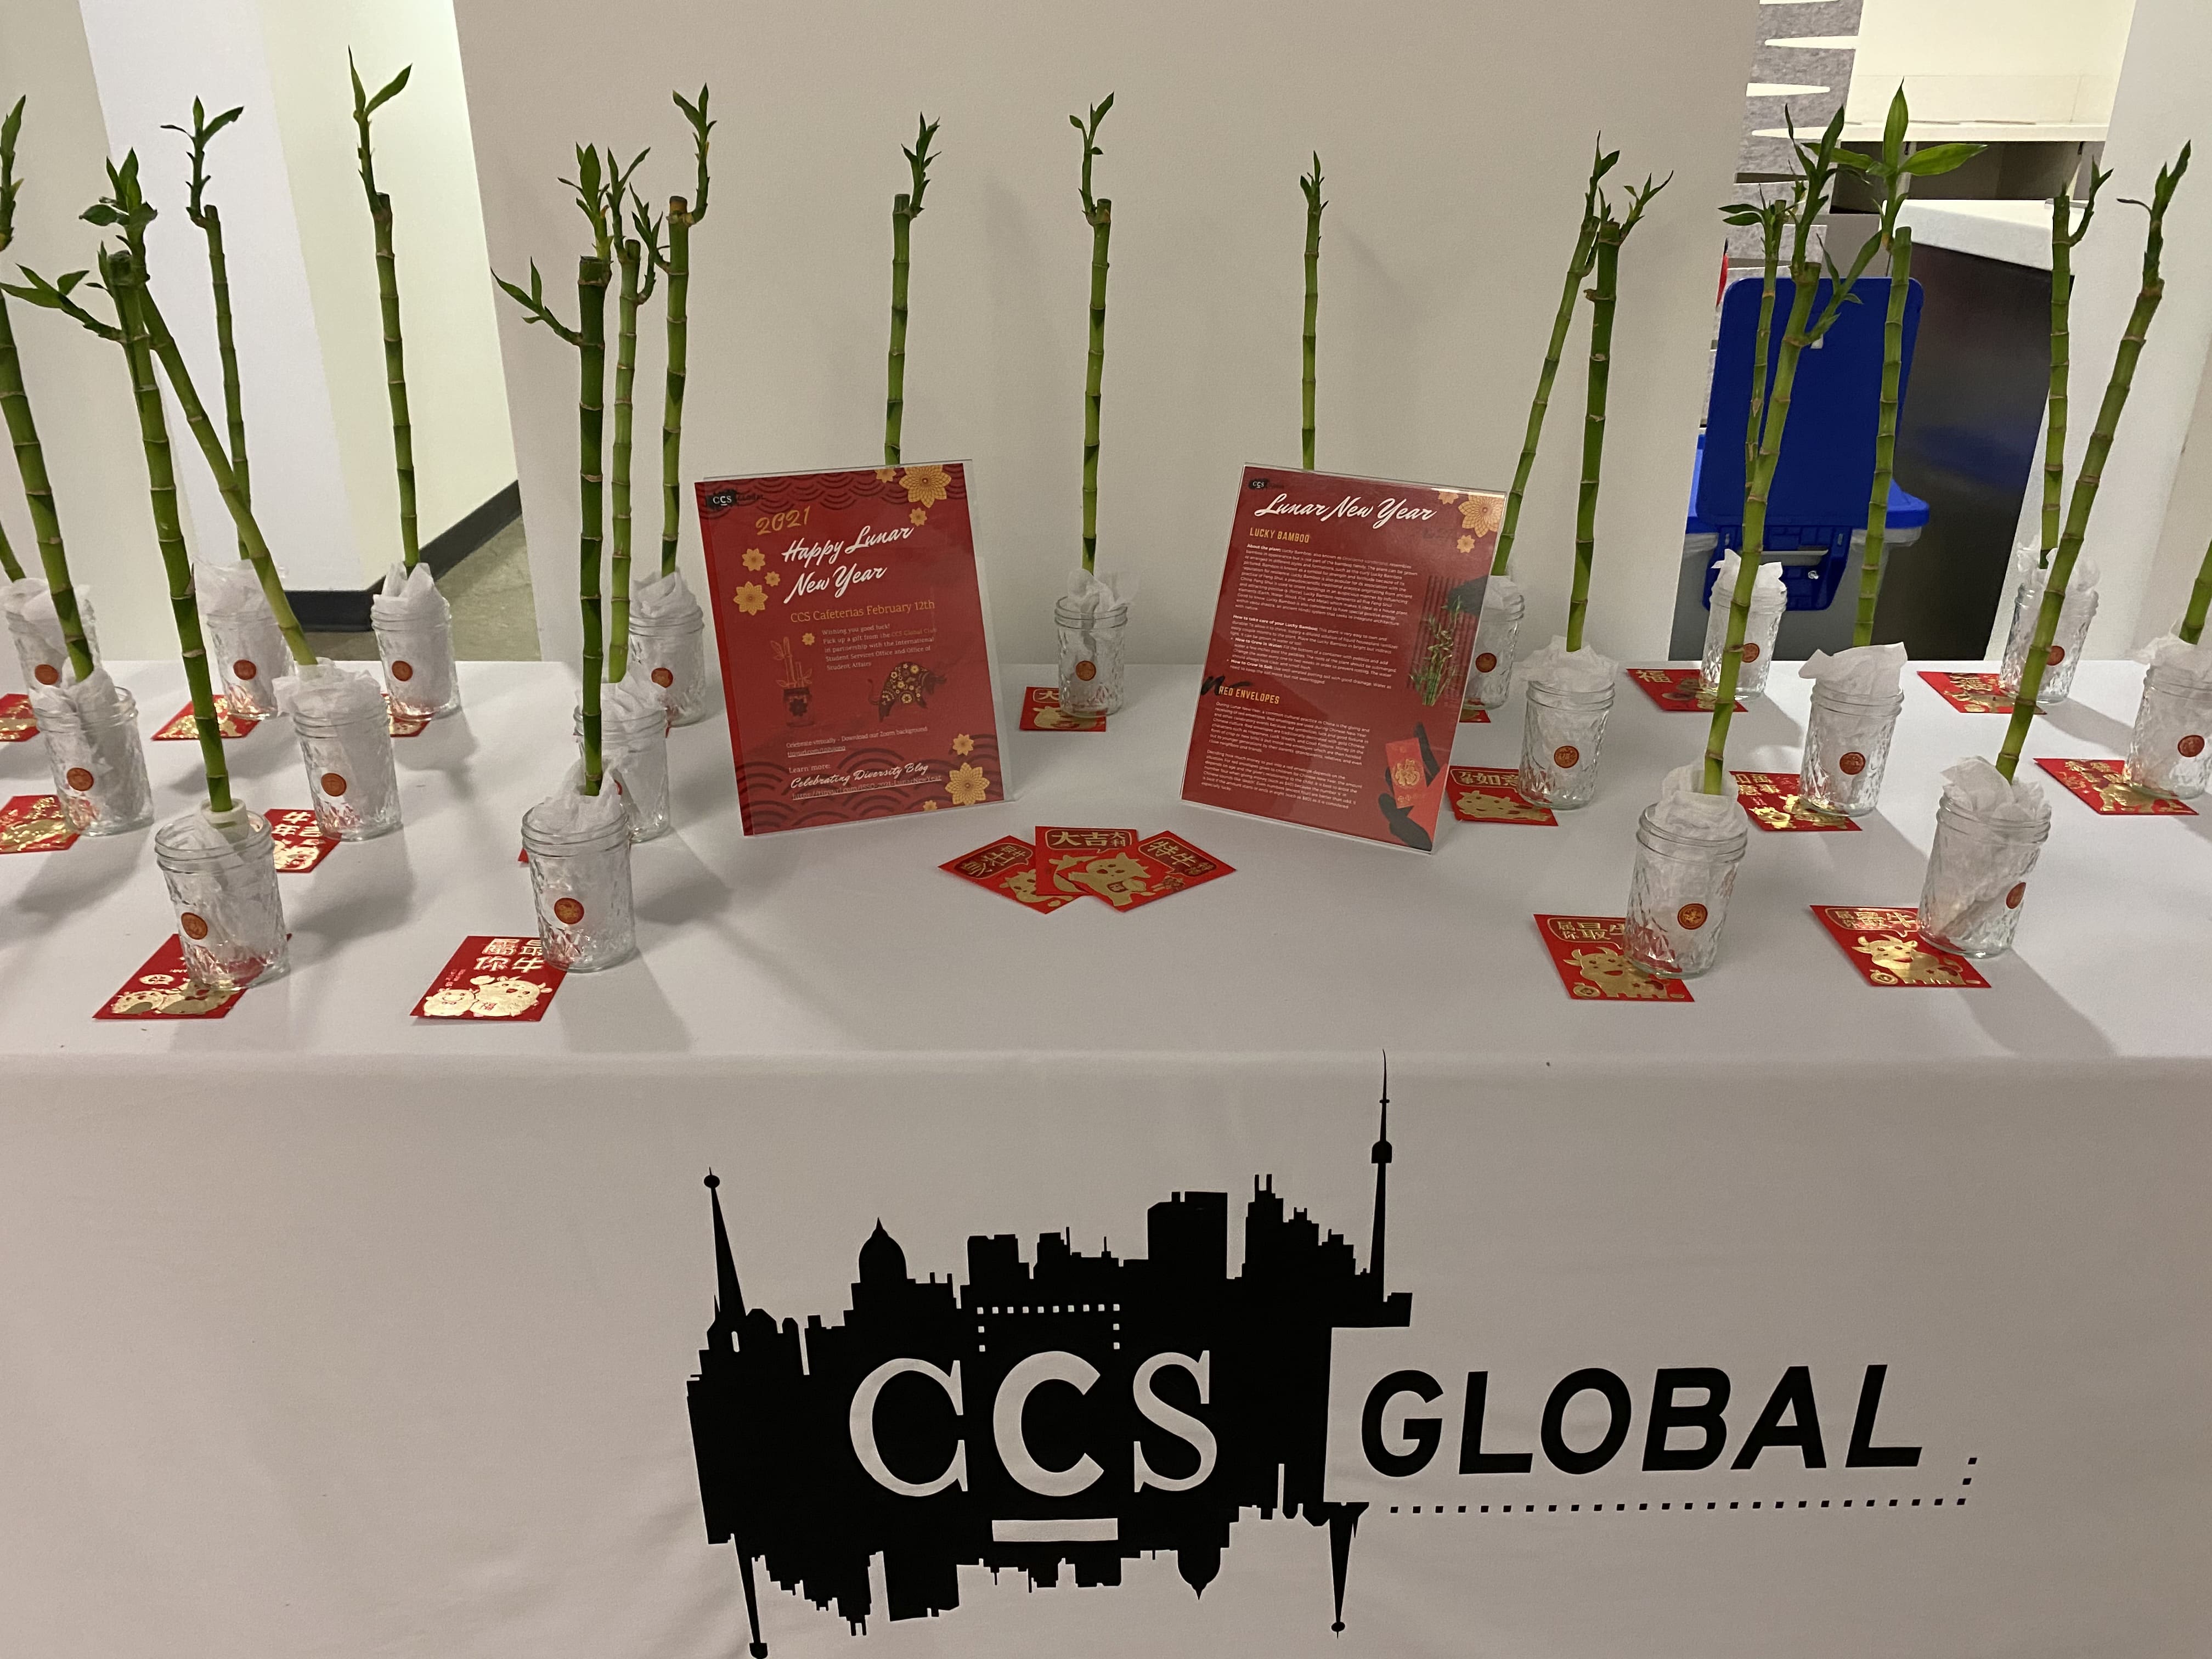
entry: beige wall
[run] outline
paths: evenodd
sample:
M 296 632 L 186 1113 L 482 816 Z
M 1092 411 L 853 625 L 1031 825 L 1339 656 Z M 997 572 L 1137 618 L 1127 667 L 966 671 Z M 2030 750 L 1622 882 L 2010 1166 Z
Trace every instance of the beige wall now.
M 1592 641 L 1612 653 L 1664 654 L 1710 337 L 1717 264 L 1758 5 L 1437 0 L 1386 7 L 1165 0 L 1098 7 L 854 0 L 837 7 L 675 1 L 614 15 L 586 0 L 461 0 L 458 9 L 491 252 L 501 272 L 520 278 L 535 256 L 568 313 L 581 226 L 559 184 L 577 141 L 656 147 L 643 182 L 653 198 L 689 185 L 685 136 L 668 90 L 713 82 L 720 115 L 714 210 L 696 236 L 687 476 L 875 463 L 880 454 L 890 210 L 917 107 L 943 118 L 945 158 L 916 229 L 906 434 L 909 458 L 971 458 L 978 531 L 1004 654 L 1035 662 L 1049 653 L 1049 600 L 1077 560 L 1088 234 L 1076 204 L 1077 143 L 1067 114 L 1114 90 L 1097 182 L 1116 204 L 1101 481 L 1101 564 L 1144 579 L 1132 655 L 1153 661 L 1198 659 L 1218 588 L 1239 464 L 1297 460 L 1303 204 L 1295 179 L 1317 146 L 1330 179 L 1322 305 L 1320 458 L 1326 468 L 1454 485 L 1508 482 L 1596 125 L 1626 151 L 1623 169 L 1678 174 L 1625 258 Z M 501 323 L 543 631 L 550 653 L 574 652 L 574 355 L 502 302 Z M 1567 367 L 1515 567 L 1534 586 L 1528 630 L 1539 642 L 1563 627 L 1580 425 L 1581 360 Z M 651 386 L 660 365 L 656 326 L 641 356 Z M 651 495 L 641 500 L 641 543 L 658 526 Z
M 2101 123 L 2109 118 L 2136 0 L 1863 0 L 1848 110 L 1854 121 L 1881 121 L 1902 77 L 1917 118 L 1929 120 L 2009 120 Z

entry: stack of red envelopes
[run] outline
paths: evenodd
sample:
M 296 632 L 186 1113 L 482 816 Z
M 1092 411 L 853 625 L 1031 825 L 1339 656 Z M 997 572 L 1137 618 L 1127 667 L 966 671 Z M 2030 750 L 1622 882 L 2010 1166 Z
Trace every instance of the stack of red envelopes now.
M 1036 910 L 1048 913 L 1089 895 L 1120 911 L 1135 908 L 1234 872 L 1232 867 L 1171 831 L 1145 837 L 1128 829 L 1040 826 L 1031 842 L 1008 836 L 939 867 Z

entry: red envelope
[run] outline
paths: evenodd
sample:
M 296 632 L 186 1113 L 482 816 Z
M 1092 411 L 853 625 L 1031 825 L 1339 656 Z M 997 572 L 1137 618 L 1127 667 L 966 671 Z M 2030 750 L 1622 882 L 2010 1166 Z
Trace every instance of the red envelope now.
M 544 961 L 541 940 L 535 936 L 471 936 L 465 939 L 412 1010 L 413 1017 L 423 1018 L 536 1022 L 542 1019 L 565 975 L 562 969 Z
M 1025 688 L 1018 728 L 1027 731 L 1102 731 L 1106 729 L 1108 717 L 1103 714 L 1071 714 L 1061 713 L 1057 686 L 1033 687 Z
M 1077 827 L 1038 826 L 1035 837 L 1038 886 L 1041 891 L 1059 892 L 1079 897 L 1086 890 L 1059 881 L 1055 873 L 1058 859 L 1066 858 L 1073 862 L 1080 857 L 1096 857 L 1117 849 L 1133 848 L 1139 838 L 1134 830 Z
M 250 733 L 260 722 L 257 720 L 234 716 L 228 708 L 223 693 L 216 692 L 213 698 L 220 734 L 225 739 L 236 739 Z M 191 706 L 188 704 L 153 735 L 155 741 L 197 741 L 198 731 Z
M 1045 915 L 1073 902 L 1079 895 L 1040 891 L 1034 863 L 1034 844 L 1009 836 L 945 864 L 939 867 Z
M 66 850 L 78 837 L 69 826 L 57 795 L 48 794 L 15 796 L 0 807 L 0 854 Z
M 273 835 L 276 869 L 281 873 L 303 873 L 313 870 L 340 844 L 337 839 L 323 835 L 312 809 L 271 809 L 264 814 Z
M 244 993 L 240 990 L 216 992 L 193 986 L 184 963 L 182 941 L 173 933 L 131 979 L 94 1014 L 96 1019 L 137 1019 L 222 1018 Z
M 2118 760 L 2039 758 L 2038 764 L 2078 799 L 2102 815 L 2195 815 L 2195 809 L 2179 800 L 2151 795 L 2127 785 L 2123 779 L 2124 763 Z
M 1490 723 L 1492 717 L 1487 710 L 1470 702 L 1462 704 L 1460 718 L 1460 723 Z
M 2011 696 L 2002 690 L 1997 674 L 1984 672 L 1955 673 L 1921 671 L 1918 676 L 1959 712 L 2010 714 L 2014 707 Z
M 1577 1000 L 1613 1000 L 1689 1003 L 1694 1000 L 1681 981 L 1651 975 L 1628 957 L 1624 950 L 1625 917 L 1536 915 L 1534 920 L 1567 993 Z
M 1517 792 L 1518 769 L 1455 767 L 1449 769 L 1450 787 L 1448 794 L 1455 817 L 1462 821 L 1556 826 L 1558 821 L 1552 809 L 1526 801 Z
M 1182 890 L 1186 884 L 1170 866 L 1131 846 L 1100 853 L 1051 854 L 1054 878 L 1063 890 L 1071 887 L 1099 899 L 1117 910 L 1127 910 Z
M 392 705 L 387 693 L 386 699 L 388 716 L 390 735 L 395 738 L 417 736 L 432 724 L 433 717 L 428 714 L 404 713 Z
M 27 693 L 19 692 L 0 696 L 0 743 L 26 742 L 37 734 L 38 729 Z
M 1988 988 L 1987 981 L 1966 959 L 1929 945 L 1919 937 L 1917 908 L 1814 906 L 1812 911 L 1869 984 L 1879 987 L 1940 987 Z
M 1393 799 L 1401 809 L 1412 809 L 1420 801 L 1428 781 L 1419 742 L 1413 738 L 1387 741 L 1384 745 L 1385 758 Z
M 1701 677 L 1700 668 L 1632 668 L 1626 671 L 1630 678 L 1661 708 L 1672 712 L 1711 713 L 1711 707 L 1699 702 L 1698 695 Z M 1746 707 L 1740 700 L 1733 705 L 1733 713 L 1746 713 Z
M 1138 850 L 1166 867 L 1170 873 L 1164 891 L 1152 896 L 1166 896 L 1169 892 L 1186 890 L 1234 872 L 1234 867 L 1205 852 L 1177 834 L 1164 831 L 1139 841 Z
M 1764 830 L 1786 832 L 1858 831 L 1861 826 L 1849 817 L 1820 811 L 1802 805 L 1798 793 L 1802 781 L 1801 774 L 1736 771 L 1732 774 L 1739 784 L 1738 802 L 1754 823 Z

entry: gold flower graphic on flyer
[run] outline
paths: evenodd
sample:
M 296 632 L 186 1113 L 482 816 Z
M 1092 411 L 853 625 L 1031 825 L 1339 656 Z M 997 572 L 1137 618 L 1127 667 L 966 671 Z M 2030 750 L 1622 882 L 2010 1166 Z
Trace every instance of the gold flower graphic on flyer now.
M 988 797 L 989 783 L 986 774 L 973 763 L 964 763 L 951 769 L 946 780 L 946 790 L 953 805 L 963 806 L 981 803 Z
M 947 498 L 951 479 L 950 475 L 943 467 L 932 465 L 905 469 L 902 481 L 909 502 L 925 508 Z
M 975 746 L 974 738 L 967 733 L 956 734 L 951 741 L 951 747 L 955 754 L 964 756 L 972 753 Z
M 758 548 L 746 550 L 741 561 L 746 569 L 757 572 L 764 568 L 767 557 Z
M 765 591 L 757 583 L 747 582 L 738 586 L 732 594 L 732 602 L 740 612 L 748 615 L 759 615 L 765 608 L 767 601 Z
M 1478 537 L 1493 532 L 1501 527 L 1503 520 L 1503 503 L 1498 497 L 1490 495 L 1472 495 L 1458 503 L 1462 520 L 1462 528 Z

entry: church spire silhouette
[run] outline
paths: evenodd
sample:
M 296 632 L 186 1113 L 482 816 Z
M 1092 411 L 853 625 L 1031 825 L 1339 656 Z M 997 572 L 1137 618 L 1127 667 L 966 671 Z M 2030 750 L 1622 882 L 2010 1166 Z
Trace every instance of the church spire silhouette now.
M 1384 1052 L 1378 1138 L 1371 1148 L 1370 1158 L 1376 1169 L 1370 1261 L 1370 1270 L 1378 1299 L 1386 1295 L 1385 1256 L 1387 1197 L 1387 1171 L 1394 1156 L 1388 1135 L 1388 1056 Z
M 746 1310 L 719 1199 L 720 1178 L 710 1170 L 703 1181 L 711 1195 L 717 1286 L 714 1322 L 709 1334 L 719 1343 L 721 1338 L 735 1333 Z

